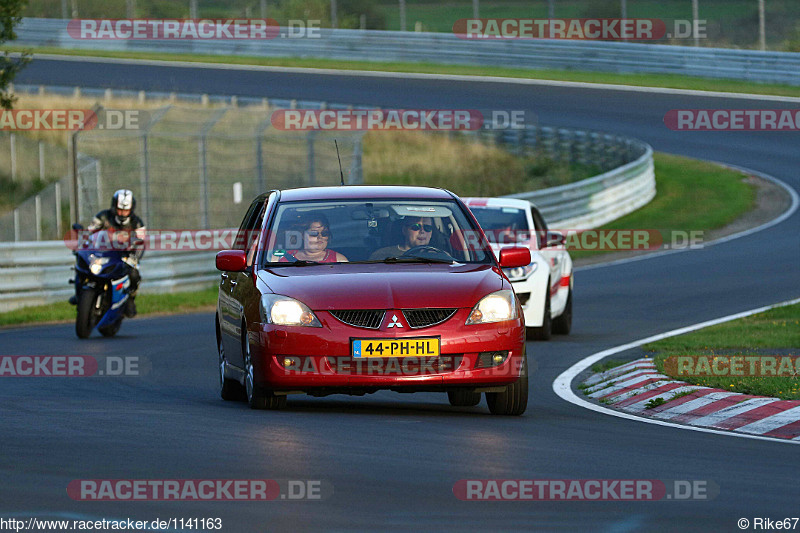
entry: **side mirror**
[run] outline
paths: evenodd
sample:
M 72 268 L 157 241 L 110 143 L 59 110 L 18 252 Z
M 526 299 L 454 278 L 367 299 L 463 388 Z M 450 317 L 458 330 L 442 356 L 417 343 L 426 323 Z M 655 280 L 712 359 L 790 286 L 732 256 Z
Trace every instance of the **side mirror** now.
M 564 245 L 566 241 L 565 237 L 562 232 L 556 231 L 547 231 L 547 239 L 545 247 L 551 247 L 560 246 Z
M 242 272 L 246 270 L 246 252 L 242 250 L 225 250 L 217 253 L 216 258 L 216 268 L 221 271 L 228 272 Z
M 526 247 L 509 247 L 500 249 L 499 263 L 501 268 L 511 268 L 524 267 L 531 263 L 531 258 L 530 249 Z

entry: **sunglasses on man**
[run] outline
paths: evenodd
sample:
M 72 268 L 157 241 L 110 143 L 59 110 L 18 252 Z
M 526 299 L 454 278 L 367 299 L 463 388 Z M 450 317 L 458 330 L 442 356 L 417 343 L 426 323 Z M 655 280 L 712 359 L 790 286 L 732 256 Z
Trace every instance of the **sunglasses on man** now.
M 433 225 L 429 224 L 426 224 L 417 223 L 413 224 L 406 226 L 413 231 L 418 231 L 423 230 L 428 233 L 431 233 L 433 230 Z

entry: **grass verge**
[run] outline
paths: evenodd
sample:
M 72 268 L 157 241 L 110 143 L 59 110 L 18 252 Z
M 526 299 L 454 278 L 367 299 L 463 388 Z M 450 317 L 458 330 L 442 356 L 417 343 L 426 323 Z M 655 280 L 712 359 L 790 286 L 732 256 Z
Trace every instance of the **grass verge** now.
M 137 297 L 136 303 L 139 316 L 186 313 L 191 312 L 214 311 L 218 293 L 217 286 L 200 291 L 163 294 L 143 294 Z M 58 302 L 48 305 L 28 307 L 8 312 L 0 313 L 0 326 L 15 326 L 36 323 L 69 322 L 74 321 L 76 312 L 75 307 L 66 302 Z
M 298 67 L 343 70 L 363 70 L 406 73 L 422 73 L 481 76 L 612 84 L 738 93 L 748 93 L 781 96 L 800 97 L 800 87 L 776 84 L 763 84 L 733 80 L 699 78 L 662 74 L 623 74 L 596 72 L 553 70 L 536 70 L 499 67 L 481 67 L 427 63 L 377 62 L 336 60 L 309 58 L 271 58 L 244 56 L 228 56 L 210 55 L 74 50 L 45 47 L 30 48 L 6 46 L 10 52 L 30 51 L 34 53 L 80 56 L 214 63 L 230 65 L 250 65 L 284 67 Z
M 693 355 L 709 356 L 718 355 L 787 355 L 787 350 L 796 357 L 800 355 L 800 304 L 776 308 L 734 321 L 713 326 L 691 333 L 665 339 L 645 345 L 643 349 L 655 352 L 652 358 L 659 371 L 668 373 L 673 369 L 665 368 L 665 360 L 670 356 Z M 728 391 L 796 400 L 800 399 L 800 376 L 795 372 L 793 376 L 782 377 L 772 376 L 757 377 L 737 376 L 689 377 L 672 372 L 673 377 L 692 384 L 718 388 Z M 781 350 L 780 354 L 771 354 L 768 350 Z
M 603 230 L 639 229 L 660 230 L 666 244 L 671 244 L 669 239 L 673 231 L 687 232 L 696 231 L 705 232 L 723 227 L 754 207 L 756 193 L 755 188 L 742 173 L 712 163 L 656 152 L 654 159 L 657 184 L 657 195 L 651 202 L 638 210 L 603 226 Z M 595 257 L 605 252 L 586 250 L 569 250 L 573 259 L 583 257 Z

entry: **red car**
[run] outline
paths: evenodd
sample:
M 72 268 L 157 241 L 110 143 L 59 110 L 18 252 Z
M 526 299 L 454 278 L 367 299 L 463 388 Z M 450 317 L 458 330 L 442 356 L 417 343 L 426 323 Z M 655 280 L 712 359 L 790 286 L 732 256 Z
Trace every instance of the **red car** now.
M 240 227 L 235 249 L 218 252 L 216 266 L 222 271 L 216 319 L 221 395 L 225 400 L 246 399 L 252 408 L 284 408 L 288 394 L 320 396 L 338 393 L 357 395 L 388 389 L 399 392 L 446 392 L 452 406 L 475 406 L 485 392 L 489 409 L 494 414 L 521 415 L 527 407 L 528 389 L 524 320 L 521 306 L 501 268 L 521 267 L 530 264 L 530 250 L 524 247 L 503 248 L 498 261 L 474 217 L 458 197 L 447 190 L 417 187 L 342 186 L 273 191 L 254 199 Z

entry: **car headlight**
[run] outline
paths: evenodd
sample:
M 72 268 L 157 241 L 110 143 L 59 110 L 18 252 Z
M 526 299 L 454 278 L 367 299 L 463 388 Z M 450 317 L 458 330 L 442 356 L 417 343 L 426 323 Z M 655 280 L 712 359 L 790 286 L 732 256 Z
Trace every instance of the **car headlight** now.
M 97 257 L 93 255 L 89 255 L 90 263 L 89 268 L 92 274 L 97 275 L 101 272 L 103 268 L 111 259 L 107 257 Z
M 262 296 L 261 303 L 262 319 L 269 323 L 279 325 L 316 327 L 323 327 L 313 312 L 303 303 L 287 296 L 269 294 Z
M 465 325 L 481 324 L 497 322 L 518 319 L 516 299 L 513 290 L 502 290 L 490 294 L 481 299 L 473 308 Z
M 526 279 L 535 272 L 539 263 L 533 262 L 528 265 L 523 267 L 510 268 L 506 268 L 502 270 L 511 281 L 523 279 Z

